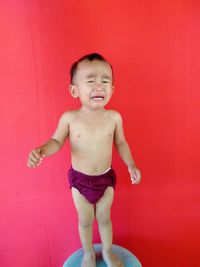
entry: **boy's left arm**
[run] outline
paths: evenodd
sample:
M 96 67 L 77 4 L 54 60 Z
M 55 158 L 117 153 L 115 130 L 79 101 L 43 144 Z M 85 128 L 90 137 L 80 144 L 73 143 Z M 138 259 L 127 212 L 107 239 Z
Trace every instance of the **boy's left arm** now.
M 115 120 L 116 124 L 114 136 L 114 140 L 115 146 L 117 150 L 123 161 L 124 161 L 128 168 L 129 173 L 131 178 L 132 184 L 139 184 L 141 180 L 141 173 L 139 169 L 137 168 L 132 156 L 129 146 L 125 138 L 123 128 L 123 124 L 121 115 L 117 112 L 115 114 Z

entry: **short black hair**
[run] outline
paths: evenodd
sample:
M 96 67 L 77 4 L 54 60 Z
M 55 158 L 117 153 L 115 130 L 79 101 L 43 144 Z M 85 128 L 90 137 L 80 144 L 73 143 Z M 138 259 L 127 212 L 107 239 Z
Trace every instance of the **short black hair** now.
M 81 62 L 85 60 L 92 61 L 96 60 L 101 61 L 103 61 L 109 64 L 111 68 L 112 72 L 112 77 L 113 75 L 113 68 L 111 64 L 101 55 L 97 53 L 90 53 L 92 54 L 88 54 L 80 58 L 80 59 L 73 63 L 73 65 L 71 67 L 70 72 L 71 84 L 73 84 L 73 79 L 77 71 L 78 65 Z

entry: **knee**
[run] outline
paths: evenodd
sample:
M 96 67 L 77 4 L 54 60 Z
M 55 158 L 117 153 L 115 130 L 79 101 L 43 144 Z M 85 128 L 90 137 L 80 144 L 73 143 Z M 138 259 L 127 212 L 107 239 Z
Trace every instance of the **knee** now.
M 96 216 L 97 220 L 99 224 L 104 224 L 105 225 L 110 223 L 111 221 L 110 217 L 110 213 L 104 213 L 106 212 L 102 213 L 97 213 Z
M 93 222 L 93 218 L 89 218 L 84 216 L 83 217 L 79 217 L 79 225 L 82 227 L 87 228 L 92 226 Z

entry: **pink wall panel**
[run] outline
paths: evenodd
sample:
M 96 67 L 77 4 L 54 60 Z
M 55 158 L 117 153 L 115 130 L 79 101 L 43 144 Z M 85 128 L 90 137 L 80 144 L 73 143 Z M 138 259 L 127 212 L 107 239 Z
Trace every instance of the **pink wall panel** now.
M 142 170 L 143 180 L 141 185 L 132 186 L 126 168 L 114 150 L 113 165 L 118 174 L 118 184 L 112 212 L 114 228 L 114 242 L 131 250 L 141 261 L 144 267 L 172 267 L 199 266 L 200 214 L 200 185 L 198 171 L 199 167 L 200 131 L 199 121 L 200 115 L 199 109 L 200 95 L 199 91 L 200 55 L 200 1 L 157 0 L 153 1 L 63 1 L 31 1 L 1 0 L 0 5 L 0 88 L 1 144 L 0 215 L 0 267 L 60 267 L 68 256 L 80 246 L 77 228 L 77 219 L 66 177 L 67 171 L 70 165 L 70 155 L 68 143 L 59 153 L 45 160 L 41 167 L 33 170 L 26 167 L 27 156 L 30 150 L 45 141 L 52 135 L 60 115 L 67 110 L 78 107 L 78 103 L 69 96 L 68 89 L 69 77 L 68 73 L 71 63 L 85 53 L 96 52 L 102 53 L 114 65 L 115 79 L 115 93 L 108 107 L 119 110 L 123 115 L 125 132 L 137 163 Z M 94 242 L 100 242 L 96 223 L 94 229 Z

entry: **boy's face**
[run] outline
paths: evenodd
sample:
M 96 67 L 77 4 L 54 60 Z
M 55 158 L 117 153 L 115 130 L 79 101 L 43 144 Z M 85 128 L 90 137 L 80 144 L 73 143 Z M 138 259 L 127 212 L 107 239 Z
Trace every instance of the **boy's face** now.
M 113 82 L 112 71 L 111 67 L 107 62 L 96 60 L 92 61 L 84 60 L 78 64 L 78 67 L 74 79 L 74 83 L 70 86 L 70 90 L 73 97 L 79 97 L 81 102 L 82 106 L 86 107 L 92 110 L 102 109 L 109 101 L 113 92 Z

